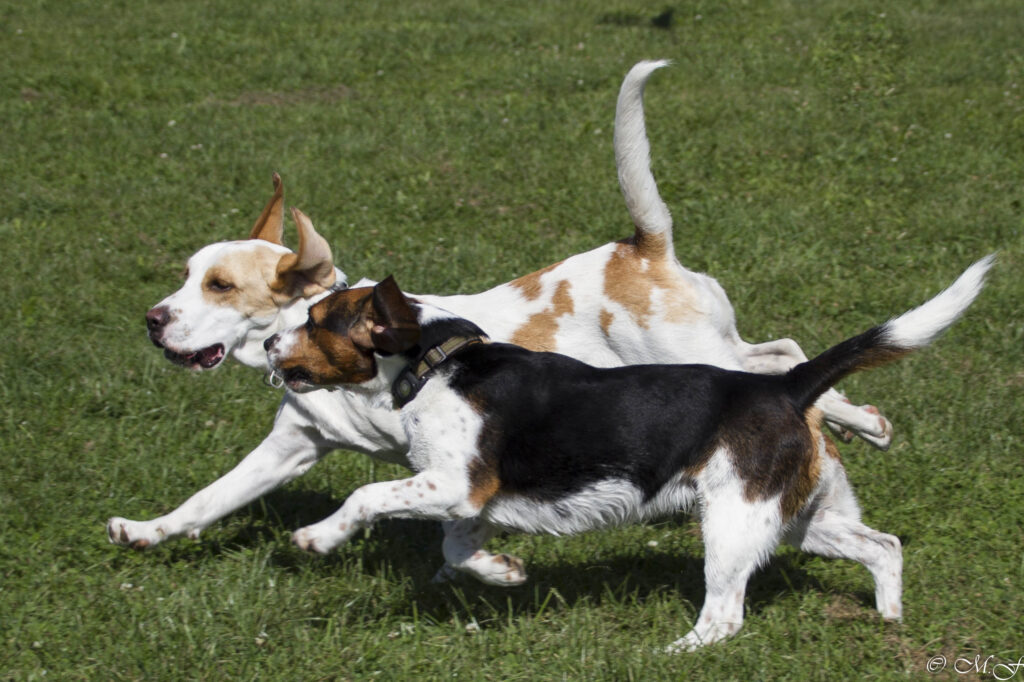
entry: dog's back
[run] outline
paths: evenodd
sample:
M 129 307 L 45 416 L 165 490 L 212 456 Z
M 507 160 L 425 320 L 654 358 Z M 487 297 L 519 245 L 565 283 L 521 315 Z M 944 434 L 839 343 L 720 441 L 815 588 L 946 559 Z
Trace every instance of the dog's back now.
M 451 360 L 444 384 L 477 413 L 482 421 L 475 460 L 470 461 L 475 499 L 488 502 L 482 514 L 501 525 L 531 531 L 536 524 L 548 531 L 571 532 L 609 523 L 607 511 L 596 511 L 584 502 L 590 498 L 607 498 L 611 486 L 621 502 L 615 513 L 616 521 L 630 521 L 678 510 L 693 502 L 691 492 L 714 456 L 721 455 L 750 502 L 778 500 L 781 519 L 786 522 L 811 499 L 822 467 L 817 426 L 820 415 L 806 415 L 818 396 L 844 376 L 861 369 L 882 364 L 924 346 L 955 321 L 980 292 L 991 257 L 970 267 L 953 285 L 921 307 L 844 341 L 784 375 L 760 375 L 701 365 L 646 365 L 598 369 L 562 355 L 532 352 L 507 344 L 482 344 L 466 348 Z M 461 321 L 436 319 L 429 324 L 431 336 L 444 337 L 444 327 Z M 540 525 L 532 517 L 544 516 Z

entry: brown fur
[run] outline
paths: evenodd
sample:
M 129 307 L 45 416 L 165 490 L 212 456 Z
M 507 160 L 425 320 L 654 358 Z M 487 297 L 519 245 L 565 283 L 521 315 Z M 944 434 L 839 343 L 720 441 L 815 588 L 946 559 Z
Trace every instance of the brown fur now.
M 370 305 L 370 295 L 364 290 L 346 290 L 330 296 L 311 307 L 309 315 L 313 324 L 296 330 L 294 351 L 280 362 L 280 370 L 299 369 L 306 370 L 315 384 L 358 383 L 367 381 L 376 375 L 376 365 L 371 351 L 360 346 L 350 332 L 348 321 L 366 319 Z M 359 320 L 352 327 L 359 327 Z M 337 325 L 339 320 L 346 324 Z
M 469 466 L 469 472 L 470 491 L 468 497 L 471 504 L 477 509 L 483 508 L 487 503 L 500 489 L 500 482 L 497 472 L 494 467 L 490 465 L 482 459 L 475 459 Z
M 264 208 L 261 214 L 255 223 L 250 233 L 250 239 L 261 239 L 278 245 L 282 245 L 283 227 L 283 184 L 279 175 L 275 172 L 272 178 L 275 190 L 273 195 Z
M 509 282 L 509 285 L 518 288 L 527 300 L 535 300 L 541 295 L 543 288 L 540 280 L 543 275 L 551 271 L 561 265 L 561 261 L 542 269 L 521 277 Z
M 696 314 L 695 305 L 690 288 L 674 262 L 662 251 L 651 257 L 645 255 L 657 251 L 649 242 L 659 236 L 646 235 L 639 246 L 636 238 L 620 241 L 605 267 L 604 274 L 604 292 L 612 300 L 623 306 L 640 327 L 648 329 L 652 315 L 654 289 L 663 289 L 669 294 L 663 298 L 665 321 L 679 323 Z
M 791 518 L 806 500 L 820 474 L 818 440 L 813 436 L 809 419 L 799 419 L 788 409 L 780 405 L 759 403 L 753 398 L 749 404 L 736 404 L 733 423 L 720 444 L 728 450 L 737 473 L 744 486 L 744 496 L 747 501 L 766 500 L 781 496 L 783 519 Z M 814 430 L 820 435 L 820 428 L 815 424 Z
M 558 318 L 564 315 L 571 315 L 574 311 L 574 302 L 570 293 L 571 285 L 566 279 L 559 282 L 552 298 L 551 306 L 542 312 L 531 315 L 523 325 L 517 329 L 511 338 L 511 343 L 539 351 L 547 351 L 552 350 L 556 347 L 555 338 L 558 328 Z
M 261 247 L 244 254 L 235 254 L 209 269 L 204 277 L 202 285 L 202 295 L 205 301 L 214 305 L 226 305 L 255 316 L 274 314 L 286 300 L 280 295 L 270 290 L 268 283 L 276 278 L 275 270 L 281 255 L 266 247 Z M 228 285 L 227 290 L 220 290 L 216 285 Z
M 786 490 L 781 501 L 782 518 L 786 520 L 792 518 L 804 505 L 814 491 L 821 474 L 821 446 L 828 448 L 826 444 L 828 440 L 821 431 L 821 425 L 823 417 L 821 410 L 817 408 L 812 408 L 804 415 L 811 442 L 811 448 L 806 457 L 800 460 L 800 467 L 794 484 Z
M 599 318 L 599 325 L 605 337 L 610 337 L 610 327 L 614 319 L 614 314 L 606 309 L 602 309 Z
M 322 292 L 334 284 L 336 278 L 331 251 L 325 239 L 316 232 L 310 219 L 298 209 L 293 207 L 292 214 L 299 236 L 299 247 L 297 252 L 282 255 L 276 267 L 276 277 L 270 286 L 275 291 L 296 296 L 309 297 Z

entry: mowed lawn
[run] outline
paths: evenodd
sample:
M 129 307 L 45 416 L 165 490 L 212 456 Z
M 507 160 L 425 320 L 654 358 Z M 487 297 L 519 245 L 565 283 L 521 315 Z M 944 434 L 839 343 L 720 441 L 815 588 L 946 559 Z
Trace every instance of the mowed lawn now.
M 15 2 L 0 2 L 0 586 L 0 680 L 774 679 L 955 678 L 977 660 L 983 679 L 1024 657 L 1024 315 L 1024 5 L 1019 0 L 756 2 L 373 2 Z M 171 366 L 145 337 L 144 312 L 178 286 L 187 256 L 208 242 L 245 237 L 268 197 L 275 170 L 285 178 L 286 200 L 311 216 L 351 280 L 394 274 L 408 291 L 475 292 L 633 232 L 618 189 L 611 144 L 616 91 L 629 65 L 649 57 L 674 60 L 651 79 L 646 99 L 655 175 L 675 218 L 675 248 L 683 265 L 716 276 L 732 299 L 745 340 L 794 337 L 810 354 L 925 301 L 986 253 L 999 252 L 988 286 L 966 316 L 934 346 L 896 365 L 851 377 L 841 386 L 855 402 L 877 404 L 896 426 L 894 445 L 884 453 L 860 441 L 839 446 L 869 524 L 904 541 L 904 623 L 882 623 L 874 609 L 872 578 L 862 566 L 783 550 L 749 582 L 745 627 L 735 639 L 693 654 L 666 656 L 659 649 L 689 631 L 704 597 L 700 529 L 685 517 L 569 538 L 504 536 L 489 545 L 525 558 L 531 580 L 516 589 L 430 582 L 442 562 L 437 524 L 388 521 L 329 557 L 307 556 L 290 544 L 290 531 L 331 513 L 356 486 L 405 474 L 355 453 L 335 452 L 310 473 L 206 530 L 199 541 L 178 539 L 141 553 L 108 545 L 103 523 L 112 515 L 142 520 L 167 512 L 236 464 L 269 430 L 280 394 L 237 363 L 197 376 Z

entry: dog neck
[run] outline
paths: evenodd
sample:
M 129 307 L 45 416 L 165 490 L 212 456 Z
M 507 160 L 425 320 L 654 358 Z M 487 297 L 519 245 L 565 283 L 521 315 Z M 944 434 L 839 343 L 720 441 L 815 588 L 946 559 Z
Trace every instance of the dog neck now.
M 399 409 L 414 399 L 435 371 L 464 349 L 475 344 L 489 342 L 488 337 L 480 328 L 468 320 L 453 316 L 446 311 L 427 305 L 417 305 L 422 334 L 419 343 L 401 356 L 402 362 L 397 374 L 391 381 L 391 393 L 395 407 Z

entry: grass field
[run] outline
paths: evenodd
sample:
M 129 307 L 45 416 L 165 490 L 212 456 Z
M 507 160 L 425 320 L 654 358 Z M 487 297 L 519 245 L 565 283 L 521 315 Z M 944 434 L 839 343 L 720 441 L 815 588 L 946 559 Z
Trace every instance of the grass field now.
M 957 679 L 956 657 L 1014 663 L 1024 655 L 1024 277 L 1024 6 L 1018 0 L 757 2 L 378 2 L 35 2 L 0 1 L 0 296 L 0 679 L 122 680 L 517 679 L 617 680 L 929 678 L 932 657 L 947 657 L 940 679 Z M 328 558 L 307 556 L 290 545 L 289 531 L 330 513 L 356 486 L 401 472 L 351 453 L 334 453 L 310 473 L 189 540 L 135 552 L 108 545 L 103 524 L 113 514 L 142 520 L 165 512 L 233 466 L 268 432 L 279 396 L 241 365 L 195 376 L 170 366 L 145 338 L 143 313 L 178 285 L 186 257 L 208 242 L 245 237 L 269 194 L 271 172 L 283 174 L 287 201 L 308 212 L 352 280 L 394 274 L 409 291 L 471 293 L 632 232 L 615 177 L 611 138 L 616 90 L 629 65 L 644 58 L 671 58 L 675 65 L 654 75 L 646 98 L 656 177 L 675 218 L 676 250 L 685 266 L 714 274 L 733 298 L 742 335 L 751 342 L 791 335 L 811 354 L 927 299 L 985 253 L 1000 252 L 988 287 L 963 320 L 932 348 L 892 367 L 853 377 L 842 386 L 854 400 L 878 404 L 897 428 L 890 452 L 855 442 L 840 448 L 870 525 L 901 536 L 905 550 L 905 623 L 884 625 L 874 612 L 871 577 L 861 566 L 783 551 L 749 584 L 746 625 L 734 641 L 672 658 L 656 651 L 688 630 L 703 599 L 702 548 L 694 522 L 682 518 L 569 538 L 508 536 L 491 543 L 526 559 L 532 579 L 512 590 L 429 581 L 440 564 L 440 530 L 431 524 L 387 522 Z

